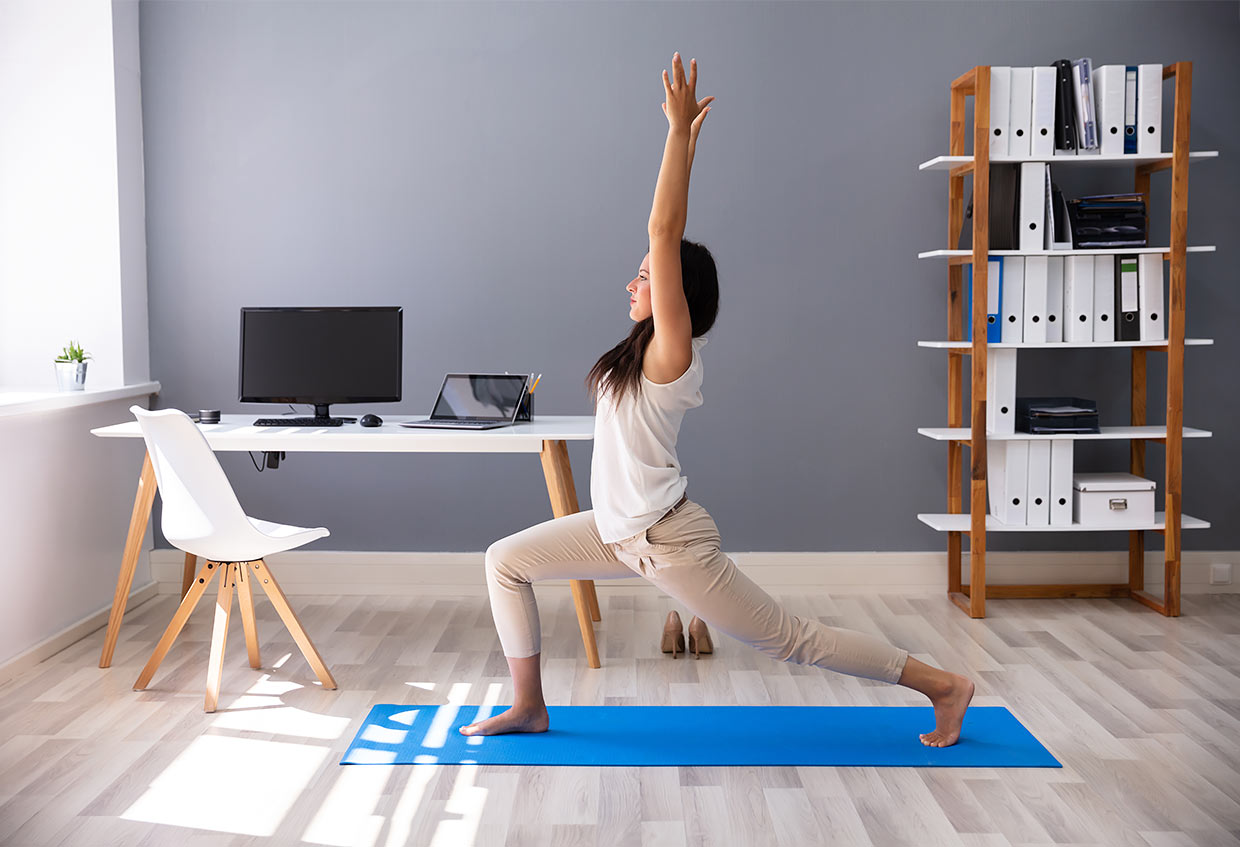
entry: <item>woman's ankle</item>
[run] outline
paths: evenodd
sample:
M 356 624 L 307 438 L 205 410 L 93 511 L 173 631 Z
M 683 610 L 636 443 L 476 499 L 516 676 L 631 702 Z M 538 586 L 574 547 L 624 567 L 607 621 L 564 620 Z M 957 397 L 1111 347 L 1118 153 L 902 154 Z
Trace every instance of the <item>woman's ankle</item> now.
M 910 657 L 907 662 L 899 684 L 917 691 L 932 699 L 945 696 L 951 691 L 955 683 L 955 675 L 947 671 L 928 665 Z

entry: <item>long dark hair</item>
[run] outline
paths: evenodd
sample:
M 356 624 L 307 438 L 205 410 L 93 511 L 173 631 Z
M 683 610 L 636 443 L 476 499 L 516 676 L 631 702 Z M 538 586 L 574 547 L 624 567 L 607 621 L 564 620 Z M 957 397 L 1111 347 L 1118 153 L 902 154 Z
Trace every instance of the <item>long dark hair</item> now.
M 646 349 L 654 333 L 653 319 L 648 317 L 636 323 L 626 338 L 601 356 L 588 373 L 586 382 L 591 398 L 596 402 L 600 393 L 613 393 L 618 401 L 627 392 L 640 393 L 642 365 Z M 691 318 L 692 337 L 701 336 L 711 329 L 718 315 L 719 291 L 716 265 L 710 252 L 704 245 L 681 238 L 680 249 L 682 283 Z

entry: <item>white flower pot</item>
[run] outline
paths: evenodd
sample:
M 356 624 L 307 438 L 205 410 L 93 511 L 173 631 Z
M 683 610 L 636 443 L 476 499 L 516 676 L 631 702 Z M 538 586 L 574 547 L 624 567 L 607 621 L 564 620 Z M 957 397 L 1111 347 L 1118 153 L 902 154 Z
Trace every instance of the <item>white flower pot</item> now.
M 88 362 L 71 362 L 54 362 L 56 373 L 59 391 L 67 391 L 84 390 Z

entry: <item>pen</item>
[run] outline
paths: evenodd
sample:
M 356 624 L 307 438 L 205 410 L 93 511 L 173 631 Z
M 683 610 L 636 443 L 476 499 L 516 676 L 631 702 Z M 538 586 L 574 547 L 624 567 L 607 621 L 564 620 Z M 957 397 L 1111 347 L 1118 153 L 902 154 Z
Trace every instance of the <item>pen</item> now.
M 531 385 L 529 389 L 530 392 L 533 392 L 538 382 L 541 378 L 542 374 L 540 372 L 537 377 Z

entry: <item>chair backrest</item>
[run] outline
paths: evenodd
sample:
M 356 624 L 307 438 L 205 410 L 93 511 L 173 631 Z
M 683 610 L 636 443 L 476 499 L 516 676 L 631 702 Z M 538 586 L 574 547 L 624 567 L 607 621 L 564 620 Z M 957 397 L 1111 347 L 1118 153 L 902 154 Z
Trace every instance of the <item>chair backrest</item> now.
M 196 547 L 203 540 L 239 539 L 252 537 L 255 533 L 214 453 L 194 422 L 184 412 L 177 409 L 149 411 L 135 405 L 130 407 L 142 430 L 163 503 L 161 528 L 168 541 L 181 549 Z

